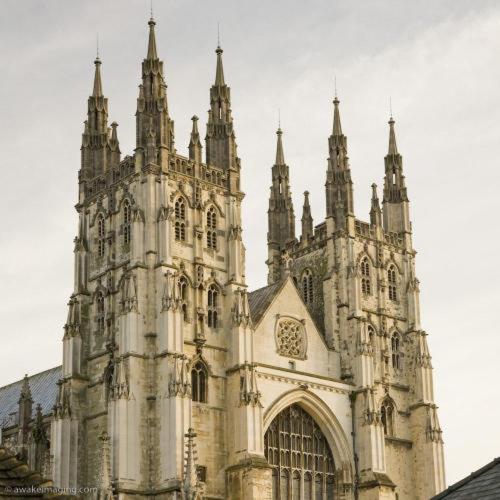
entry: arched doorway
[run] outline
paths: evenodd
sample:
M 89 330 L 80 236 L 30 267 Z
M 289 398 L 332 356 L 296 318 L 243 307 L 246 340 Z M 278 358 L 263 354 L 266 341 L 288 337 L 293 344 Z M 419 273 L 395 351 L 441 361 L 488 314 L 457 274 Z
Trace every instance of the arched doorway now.
M 320 428 L 311 416 L 299 404 L 292 404 L 281 411 L 272 421 L 265 434 L 265 455 L 272 468 L 272 480 L 273 500 L 334 500 L 335 480 L 335 466 L 331 449 L 326 438 Z

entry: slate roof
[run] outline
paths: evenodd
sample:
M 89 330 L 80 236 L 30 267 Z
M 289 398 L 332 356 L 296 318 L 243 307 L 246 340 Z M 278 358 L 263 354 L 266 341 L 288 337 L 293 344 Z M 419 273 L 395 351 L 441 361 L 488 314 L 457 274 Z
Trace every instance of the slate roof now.
M 286 281 L 280 281 L 270 285 L 266 286 L 249 293 L 248 296 L 251 318 L 254 325 L 258 323 L 285 282 Z
M 432 500 L 438 500 L 442 499 L 451 500 L 474 500 L 478 499 L 485 500 L 498 500 L 500 497 L 500 456 L 491 462 L 462 480 L 450 486 L 446 490 L 435 496 Z
M 56 400 L 58 391 L 57 382 L 62 377 L 62 366 L 57 367 L 44 371 L 28 377 L 29 384 L 33 401 L 33 417 L 36 411 L 36 407 L 39 403 L 42 408 L 42 414 L 46 415 L 50 413 Z M 8 427 L 17 423 L 18 405 L 18 401 L 23 383 L 23 379 L 0 388 L 0 427 Z

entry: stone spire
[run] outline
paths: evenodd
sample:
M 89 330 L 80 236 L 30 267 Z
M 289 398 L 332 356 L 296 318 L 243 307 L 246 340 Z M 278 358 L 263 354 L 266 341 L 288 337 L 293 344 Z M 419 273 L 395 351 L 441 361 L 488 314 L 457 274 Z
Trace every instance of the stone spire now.
M 156 42 L 155 30 L 154 28 L 156 24 L 152 16 L 148 22 L 149 28 L 149 35 L 147 55 L 147 60 L 152 61 L 158 59 L 157 53 Z
M 411 232 L 411 225 L 409 219 L 409 203 L 403 170 L 403 164 L 402 157 L 397 148 L 396 137 L 393 117 L 391 116 L 389 120 L 389 137 L 388 152 L 384 159 L 385 165 L 384 191 L 383 194 L 383 211 L 384 227 L 387 231 L 396 232 Z
M 142 160 L 143 167 L 150 163 L 159 165 L 164 169 L 168 169 L 168 152 L 175 152 L 174 143 L 174 123 L 169 116 L 166 90 L 167 86 L 164 79 L 164 73 L 163 62 L 158 58 L 155 33 L 155 22 L 153 18 L 148 21 L 149 29 L 149 38 L 146 58 L 142 61 L 142 83 L 139 87 L 139 96 L 137 101 L 136 124 L 136 150 Z M 146 149 L 154 141 L 154 151 L 149 151 L 146 156 Z M 155 141 L 150 140 L 152 134 Z
M 198 118 L 195 114 L 192 118 L 192 129 L 190 137 L 189 150 L 189 158 L 199 164 L 202 160 L 202 146 L 200 141 L 200 137 L 198 129 Z
M 224 77 L 222 58 L 223 51 L 219 45 L 216 50 L 217 59 L 216 66 L 216 73 L 214 85 L 210 88 L 210 109 L 208 113 L 208 119 L 206 137 L 206 160 L 207 164 L 233 171 L 238 173 L 240 166 L 240 160 L 237 156 L 237 151 L 231 107 L 231 103 L 230 88 L 226 85 Z
M 371 207 L 370 212 L 370 221 L 371 225 L 375 225 L 380 226 L 382 222 L 382 216 L 377 190 L 377 185 L 374 183 L 371 185 L 372 189 Z
M 334 107 L 333 129 L 328 141 L 329 147 L 329 153 L 326 185 L 326 205 L 327 217 L 333 217 L 338 227 L 345 227 L 345 217 L 353 214 L 354 210 L 353 205 L 353 192 L 351 176 L 347 153 L 347 139 L 342 130 L 339 107 L 339 101 L 336 95 L 333 101 Z
M 277 133 L 276 161 L 272 168 L 272 184 L 270 189 L 270 193 L 268 215 L 268 243 L 269 265 L 274 261 L 279 260 L 280 253 L 286 248 L 287 244 L 295 240 L 295 219 L 289 179 L 289 167 L 285 164 L 282 140 L 282 130 L 278 127 Z M 270 269 L 270 281 L 272 282 L 279 277 L 277 273 L 272 280 Z
M 302 233 L 301 242 L 306 244 L 312 239 L 313 233 L 313 219 L 311 213 L 311 209 L 309 201 L 309 192 L 305 190 L 304 195 L 304 202 L 302 216 L 301 220 L 302 224 Z
M 95 67 L 94 80 L 92 92 L 88 99 L 87 119 L 84 124 L 84 131 L 82 137 L 82 148 L 80 182 L 84 182 L 105 173 L 108 167 L 108 155 L 107 151 L 108 143 L 108 100 L 104 97 L 102 85 L 101 68 L 101 61 L 98 56 L 94 61 Z
M 99 57 L 96 57 L 95 62 L 94 60 L 95 68 L 94 83 L 92 97 L 101 97 L 103 96 L 102 87 L 101 75 L 100 70 L 101 62 Z

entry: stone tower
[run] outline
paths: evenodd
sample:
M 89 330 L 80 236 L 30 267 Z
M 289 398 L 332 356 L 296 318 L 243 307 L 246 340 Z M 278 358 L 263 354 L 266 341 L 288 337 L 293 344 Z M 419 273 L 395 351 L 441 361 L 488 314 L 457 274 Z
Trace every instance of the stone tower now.
M 392 498 L 395 491 L 401 498 L 428 498 L 445 487 L 442 439 L 433 393 L 432 370 L 426 332 L 421 329 L 419 302 L 419 283 L 415 273 L 415 251 L 412 245 L 409 206 L 401 157 L 396 146 L 395 122 L 391 115 L 389 122 L 389 146 L 385 161 L 383 209 L 380 208 L 376 185 L 372 185 L 370 224 L 354 218 L 353 189 L 347 153 L 347 140 L 342 131 L 338 100 L 335 96 L 332 135 L 328 138 L 329 151 L 326 180 L 326 220 L 311 230 L 312 219 L 306 191 L 302 220 L 302 236 L 282 243 L 279 249 L 286 259 L 268 260 L 270 284 L 280 279 L 287 267 L 329 347 L 340 354 L 341 378 L 353 385 L 351 408 L 355 436 L 356 464 L 361 498 Z M 270 231 L 276 222 L 270 219 Z
M 342 132 L 338 99 L 334 99 L 334 121 L 329 143 L 326 189 L 326 219 L 314 227 L 307 191 L 304 198 L 301 238 L 296 238 L 289 169 L 285 161 L 281 128 L 277 132 L 277 146 L 268 211 L 268 286 L 248 294 L 245 278 L 245 251 L 242 241 L 240 169 L 231 106 L 231 91 L 225 81 L 221 47 L 217 46 L 215 78 L 209 94 L 210 105 L 203 153 L 197 116 L 193 116 L 187 157 L 176 152 L 173 120 L 169 113 L 165 70 L 156 46 L 155 21 L 151 20 L 136 109 L 136 146 L 133 155 L 121 158 L 116 122 L 108 126 L 108 101 L 103 92 L 100 60 L 96 58 L 94 84 L 82 138 L 74 282 L 63 340 L 63 367 L 52 417 L 50 451 L 54 484 L 60 487 L 98 486 L 100 498 L 219 499 L 321 498 L 326 499 L 426 499 L 444 486 L 441 433 L 432 392 L 432 370 L 425 332 L 421 330 L 408 200 L 391 118 L 389 151 L 385 160 L 385 185 L 382 211 L 374 186 L 369 224 L 355 218 L 346 136 Z M 28 413 L 29 394 L 24 390 Z

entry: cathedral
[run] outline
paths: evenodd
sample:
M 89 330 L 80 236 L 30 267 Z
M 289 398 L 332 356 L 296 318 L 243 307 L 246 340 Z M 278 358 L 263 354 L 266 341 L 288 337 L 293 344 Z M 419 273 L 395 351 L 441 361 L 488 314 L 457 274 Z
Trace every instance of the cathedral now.
M 392 116 L 389 121 L 382 200 L 373 183 L 369 222 L 356 219 L 346 137 L 342 129 L 339 102 L 335 95 L 325 175 L 325 219 L 314 225 L 307 191 L 304 195 L 300 236 L 295 234 L 295 216 L 281 128 L 276 133 L 276 159 L 269 158 L 268 285 L 250 292 L 246 283 L 241 206 L 244 196 L 231 107 L 231 93 L 223 71 L 223 50 L 217 46 L 204 146 L 201 141 L 198 118 L 193 115 L 188 157 L 178 153 L 167 98 L 166 76 L 157 49 L 154 20 L 150 18 L 147 52 L 143 61 L 136 110 L 136 145 L 133 154 L 121 157 L 117 123 L 108 119 L 108 99 L 104 97 L 100 58 L 95 59 L 95 75 L 82 137 L 81 167 L 78 173 L 78 228 L 74 243 L 74 285 L 62 341 L 63 365 L 0 389 L 0 453 L 12 453 L 58 488 L 74 490 L 83 498 L 130 499 L 182 499 L 427 500 L 445 488 L 443 441 L 434 398 L 431 357 L 421 322 L 409 200 Z

